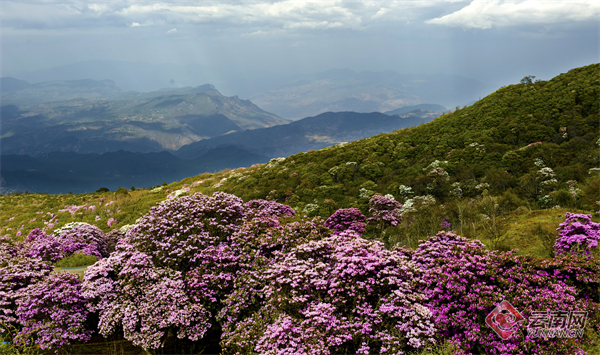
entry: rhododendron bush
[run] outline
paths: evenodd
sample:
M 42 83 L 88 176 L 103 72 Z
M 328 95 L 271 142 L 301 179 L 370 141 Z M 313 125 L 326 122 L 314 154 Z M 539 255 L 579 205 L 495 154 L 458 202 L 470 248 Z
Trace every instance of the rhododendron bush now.
M 600 240 L 600 224 L 591 221 L 591 215 L 568 213 L 566 215 L 565 222 L 561 223 L 558 229 L 559 235 L 554 246 L 557 254 L 569 254 L 567 253 L 582 254 L 591 258 L 592 252 L 597 250 L 598 244 Z
M 436 236 L 421 244 L 412 254 L 412 260 L 427 271 L 423 277 L 426 287 L 424 291 L 429 300 L 427 304 L 433 313 L 433 321 L 438 330 L 438 336 L 448 340 L 456 345 L 461 353 L 474 353 L 499 354 L 544 353 L 549 354 L 581 352 L 582 340 L 531 338 L 525 330 L 527 323 L 518 323 L 519 331 L 506 340 L 502 340 L 485 322 L 485 317 L 503 300 L 507 300 L 527 318 L 534 311 L 590 311 L 593 317 L 590 322 L 597 331 L 599 306 L 597 292 L 600 282 L 599 265 L 597 261 L 568 258 L 558 258 L 551 261 L 539 260 L 526 256 L 517 256 L 512 252 L 488 252 L 481 242 L 464 238 L 449 232 L 439 232 Z
M 598 292 L 600 285 L 600 261 L 588 251 L 596 249 L 599 229 L 589 216 L 568 214 L 556 242 L 556 258 L 540 260 L 510 252 L 491 252 L 481 243 L 446 231 L 419 243 L 418 249 L 386 248 L 382 242 L 363 238 L 366 222 L 374 222 L 379 233 L 402 220 L 401 205 L 389 196 L 373 195 L 368 218 L 355 208 L 337 210 L 329 219 L 294 217 L 294 209 L 273 201 L 253 200 L 245 203 L 235 196 L 220 192 L 210 196 L 197 193 L 178 195 L 161 203 L 128 227 L 106 233 L 88 224 L 70 224 L 50 234 L 35 228 L 21 244 L 0 236 L 0 338 L 6 329 L 17 329 L 13 341 L 54 350 L 89 340 L 94 331 L 106 337 L 124 338 L 148 352 L 167 348 L 173 352 L 276 353 L 372 353 L 393 354 L 424 350 L 449 341 L 455 352 L 464 354 L 581 353 L 590 344 L 590 338 L 558 339 L 534 338 L 527 333 L 528 318 L 534 311 L 588 311 L 588 327 L 599 332 L 600 312 Z M 485 324 L 485 317 L 503 300 L 509 301 L 526 318 L 506 341 Z M 99 260 L 86 270 L 83 283 L 71 274 L 52 273 L 53 265 L 77 253 L 95 256 Z
M 72 255 L 77 252 L 95 256 L 101 258 L 107 255 L 106 244 L 104 234 L 98 227 L 85 223 L 75 223 L 66 226 L 49 235 L 37 228 L 31 231 L 25 240 L 24 249 L 25 247 L 27 256 L 41 259 L 47 261 L 54 262 L 58 260 Z
M 74 341 L 87 341 L 91 338 L 92 330 L 86 330 L 84 324 L 87 318 L 86 300 L 81 294 L 81 285 L 75 274 L 65 273 L 61 273 L 54 275 L 50 275 L 37 282 L 19 290 L 17 294 L 17 308 L 16 313 L 18 317 L 17 323 L 23 327 L 15 340 L 29 345 L 30 338 L 40 345 L 42 349 L 59 348 L 69 344 Z
M 401 254 L 386 250 L 382 243 L 364 240 L 354 232 L 345 232 L 316 241 L 305 243 L 280 256 L 264 273 L 266 304 L 257 313 L 237 326 L 237 330 L 229 335 L 245 346 L 235 349 L 239 353 L 257 352 L 266 354 L 293 353 L 365 353 L 397 353 L 403 350 L 422 347 L 427 339 L 433 342 L 434 328 L 430 321 L 431 313 L 423 304 L 423 295 L 415 291 L 422 271 Z

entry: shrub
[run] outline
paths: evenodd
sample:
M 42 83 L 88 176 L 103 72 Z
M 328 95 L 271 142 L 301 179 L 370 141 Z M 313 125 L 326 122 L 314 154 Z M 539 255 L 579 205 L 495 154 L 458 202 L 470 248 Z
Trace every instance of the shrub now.
M 412 256 L 413 260 L 426 271 L 423 280 L 426 285 L 424 292 L 429 299 L 428 304 L 433 313 L 433 321 L 436 326 L 438 338 L 446 339 L 458 348 L 460 353 L 513 354 L 528 353 L 580 353 L 587 340 L 577 339 L 565 339 L 559 342 L 542 338 L 533 338 L 526 335 L 524 329 L 527 323 L 516 323 L 517 330 L 508 340 L 502 340 L 485 323 L 485 317 L 503 300 L 507 300 L 527 318 L 535 311 L 558 311 L 589 310 L 598 319 L 598 303 L 594 299 L 594 289 L 599 286 L 600 277 L 595 270 L 600 266 L 597 261 L 575 260 L 567 257 L 551 261 L 541 261 L 528 256 L 517 256 L 510 252 L 490 252 L 485 250 L 482 242 L 469 240 L 448 232 L 441 232 L 419 246 Z M 599 327 L 595 319 L 593 328 Z
M 81 342 L 86 342 L 91 338 L 92 330 L 86 330 L 84 325 L 88 312 L 85 306 L 86 301 L 81 294 L 81 285 L 76 275 L 68 273 L 60 273 L 55 275 L 50 275 L 35 283 L 31 284 L 17 292 L 17 309 L 18 323 L 23 327 L 15 339 L 15 342 L 30 345 L 31 338 L 43 349 L 57 349 L 69 345 L 72 341 Z
M 396 226 L 401 222 L 402 218 L 401 211 L 402 205 L 390 196 L 384 196 L 380 194 L 376 194 L 369 200 L 369 211 L 373 215 L 366 221 L 374 222 L 377 224 L 377 228 L 385 228 L 389 226 Z
M 265 290 L 266 304 L 244 322 L 239 323 L 231 336 L 236 338 L 238 343 L 247 345 L 237 353 L 257 352 L 266 354 L 285 353 L 394 353 L 422 347 L 433 335 L 433 325 L 428 321 L 432 313 L 420 303 L 424 301 L 423 295 L 415 290 L 422 271 L 400 253 L 386 250 L 382 243 L 367 241 L 351 230 L 316 241 L 312 241 L 293 248 L 282 256 L 261 276 L 266 284 Z
M 325 221 L 324 226 L 333 229 L 335 233 L 339 233 L 348 230 L 352 230 L 361 235 L 364 233 L 366 224 L 365 223 L 366 217 L 356 208 L 349 208 L 347 209 L 339 209 Z
M 591 215 L 577 214 L 567 212 L 565 218 L 565 222 L 561 223 L 558 229 L 559 234 L 554 245 L 557 254 L 566 254 L 570 253 L 581 254 L 590 257 L 592 256 L 592 251 L 597 249 L 598 243 L 600 239 L 600 224 L 591 221 Z
M 0 261 L 0 323 L 7 326 L 12 324 L 16 325 L 17 316 L 15 312 L 17 308 L 16 302 L 17 294 L 19 290 L 37 282 L 50 274 L 52 269 L 51 265 L 36 258 L 27 258 L 20 256 L 3 261 Z M 0 333 L 5 331 L 0 327 Z
M 179 348 L 189 352 L 199 351 L 202 346 L 217 346 L 209 342 L 220 339 L 220 326 L 215 319 L 222 307 L 222 301 L 232 293 L 238 271 L 248 267 L 248 259 L 241 264 L 242 254 L 239 249 L 248 244 L 233 235 L 242 228 L 244 222 L 258 223 L 263 228 L 270 229 L 278 226 L 277 216 L 291 216 L 291 209 L 275 202 L 252 201 L 244 205 L 238 197 L 224 193 L 216 193 L 211 197 L 201 194 L 196 194 L 166 201 L 155 207 L 127 232 L 110 257 L 88 268 L 84 280 L 84 293 L 90 300 L 90 310 L 100 312 L 99 332 L 105 336 L 123 331 L 125 338 L 146 349 L 156 349 L 164 346 L 168 334 L 172 333 L 178 338 Z M 214 331 L 212 339 L 202 338 L 210 331 Z M 283 242 L 275 240 L 276 245 Z M 261 246 L 262 253 L 267 251 Z

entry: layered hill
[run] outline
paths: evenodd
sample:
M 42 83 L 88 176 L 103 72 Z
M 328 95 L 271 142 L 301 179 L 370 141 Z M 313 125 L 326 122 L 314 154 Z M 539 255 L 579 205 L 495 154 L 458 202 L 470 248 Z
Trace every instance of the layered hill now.
M 30 85 L 21 81 L 3 79 L 3 99 L 0 113 L 2 117 L 2 134 L 0 142 L 3 154 L 26 154 L 33 155 L 56 151 L 86 153 L 102 153 L 121 149 L 140 152 L 154 152 L 177 149 L 186 144 L 232 132 L 284 124 L 289 122 L 261 109 L 249 101 L 221 95 L 214 86 L 208 84 L 193 88 L 167 89 L 146 93 L 112 91 L 104 92 L 110 83 L 91 80 L 43 83 Z M 35 97 L 39 101 L 31 102 L 30 97 Z
M 101 185 L 115 190 L 118 186 L 152 186 L 165 181 L 174 181 L 204 172 L 214 172 L 227 168 L 235 168 L 265 162 L 272 158 L 320 148 L 382 132 L 390 132 L 402 127 L 414 126 L 433 119 L 432 113 L 417 111 L 401 116 L 390 116 L 379 113 L 329 113 L 279 126 L 231 133 L 185 146 L 172 154 L 167 152 L 157 153 L 134 153 L 123 151 L 108 152 L 118 146 L 115 142 L 89 139 L 84 143 L 100 152 L 103 147 L 107 152 L 102 154 L 90 153 L 60 152 L 61 145 L 77 145 L 81 141 L 68 137 L 49 144 L 44 147 L 55 152 L 35 155 L 2 155 L 1 175 L 4 180 L 0 187 L 7 191 L 22 191 L 56 193 L 75 192 L 79 193 L 95 191 Z M 195 128 L 218 135 L 231 128 L 226 127 L 219 132 L 218 115 L 199 118 L 189 115 L 178 118 Z M 130 147 L 135 147 L 132 143 L 128 143 Z M 122 141 L 120 147 L 125 145 Z
M 112 190 L 125 186 L 147 187 L 156 185 L 165 181 L 172 182 L 205 172 L 213 173 L 228 168 L 234 168 L 267 162 L 269 158 L 243 150 L 234 146 L 224 146 L 208 150 L 202 155 L 190 160 L 183 160 L 165 151 L 157 153 L 135 153 L 122 150 L 100 154 L 80 154 L 72 152 L 54 152 L 33 157 L 28 155 L 2 155 L 0 175 L 0 193 L 8 193 L 18 191 L 25 191 L 57 194 L 93 192 L 102 186 Z
M 190 159 L 203 155 L 208 150 L 225 145 L 233 145 L 253 153 L 271 157 L 279 157 L 321 148 L 341 143 L 360 139 L 381 133 L 390 132 L 402 128 L 417 126 L 438 116 L 440 113 L 420 111 L 414 111 L 400 115 L 389 115 L 376 112 L 368 113 L 346 112 L 328 112 L 313 117 L 309 117 L 284 125 L 233 133 L 193 143 L 182 147 L 174 154 L 185 159 Z

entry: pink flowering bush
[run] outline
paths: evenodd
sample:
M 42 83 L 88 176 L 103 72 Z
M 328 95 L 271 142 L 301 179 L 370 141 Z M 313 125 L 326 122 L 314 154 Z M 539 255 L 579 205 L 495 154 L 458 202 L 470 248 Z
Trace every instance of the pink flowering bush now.
M 90 309 L 100 314 L 99 331 L 105 336 L 122 331 L 127 339 L 146 349 L 156 349 L 163 346 L 169 333 L 174 334 L 179 340 L 179 347 L 186 347 L 186 352 L 196 351 L 204 346 L 215 346 L 205 342 L 212 340 L 220 341 L 220 334 L 204 337 L 210 331 L 217 331 L 220 327 L 215 318 L 221 307 L 220 301 L 231 292 L 240 256 L 232 239 L 232 234 L 239 229 L 248 213 L 241 199 L 225 193 L 216 193 L 211 197 L 201 194 L 196 194 L 166 201 L 155 207 L 128 231 L 111 256 L 90 267 L 84 278 L 84 294 L 91 300 Z
M 357 208 L 350 208 L 346 209 L 339 209 L 325 221 L 325 226 L 334 230 L 335 233 L 339 233 L 348 230 L 352 230 L 361 235 L 365 232 L 365 228 L 366 224 L 365 222 L 366 218 Z
M 257 217 L 267 217 L 271 216 L 286 217 L 293 217 L 295 213 L 294 209 L 289 206 L 279 203 L 275 201 L 259 200 L 252 200 L 244 204 L 246 211 L 245 219 L 249 219 Z
M 591 221 L 591 215 L 577 214 L 567 212 L 565 218 L 565 222 L 561 223 L 558 229 L 559 233 L 554 246 L 557 254 L 567 254 L 571 253 L 580 254 L 590 257 L 592 256 L 592 250 L 597 250 L 598 244 L 600 240 L 600 224 Z
M 84 223 L 80 223 L 64 228 L 58 233 L 50 235 L 46 234 L 38 228 L 32 230 L 24 241 L 24 246 L 27 256 L 41 259 L 46 261 L 55 262 L 62 258 L 67 257 L 77 252 L 95 256 L 101 258 L 107 255 L 106 250 L 106 243 L 104 234 L 98 227 Z
M 286 252 L 298 245 L 319 239 L 331 232 L 323 225 L 323 221 L 319 217 L 308 220 L 281 225 L 275 218 L 260 217 L 244 223 L 232 237 L 232 243 L 236 246 L 239 257 L 237 267 L 236 276 L 230 293 L 223 301 L 223 308 L 217 316 L 223 328 L 223 332 L 221 345 L 227 353 L 239 352 L 244 353 L 255 346 L 255 342 L 247 337 L 240 338 L 240 334 L 244 333 L 244 327 L 252 327 L 254 318 L 266 304 L 264 272 Z
M 427 341 L 433 341 L 434 327 L 430 321 L 431 313 L 422 303 L 425 299 L 422 294 L 416 291 L 421 270 L 401 254 L 386 250 L 382 243 L 367 241 L 354 232 L 347 231 L 323 239 L 302 244 L 281 255 L 261 276 L 266 284 L 265 288 L 266 304 L 245 321 L 237 324 L 237 328 L 229 335 L 238 343 L 237 353 L 257 352 L 262 354 L 297 353 L 364 353 L 398 353 L 402 351 L 423 347 Z
M 426 271 L 423 280 L 427 286 L 423 291 L 429 299 L 427 304 L 433 313 L 433 321 L 436 326 L 438 336 L 456 345 L 459 353 L 513 354 L 528 353 L 581 353 L 584 341 L 577 339 L 546 340 L 528 336 L 525 330 L 526 322 L 518 323 L 518 331 L 504 341 L 485 324 L 485 317 L 503 300 L 507 300 L 527 318 L 534 311 L 557 311 L 590 310 L 597 316 L 599 307 L 593 292 L 599 285 L 598 262 L 567 259 L 542 261 L 526 256 L 517 256 L 512 253 L 488 252 L 481 242 L 464 238 L 449 232 L 442 232 L 421 244 L 416 251 L 410 253 L 414 261 Z
M 9 236 L 10 235 L 0 236 L 0 264 L 13 258 L 17 255 L 18 248 Z
M 15 313 L 18 317 L 17 322 L 20 326 L 20 331 L 15 338 L 15 342 L 29 345 L 32 340 L 43 349 L 57 349 L 74 342 L 87 342 L 91 337 L 92 331 L 84 328 L 88 312 L 85 306 L 86 301 L 80 293 L 81 284 L 76 275 L 68 273 L 60 273 L 46 276 L 37 282 L 32 283 L 16 292 L 16 300 L 17 308 Z
M 402 206 L 399 202 L 388 196 L 384 196 L 380 194 L 374 194 L 369 201 L 369 213 L 373 214 L 367 221 L 376 223 L 377 227 L 382 229 L 391 226 L 396 226 L 402 221 L 401 210 Z
M 16 300 L 18 291 L 28 286 L 37 282 L 45 277 L 50 273 L 52 269 L 51 265 L 38 259 L 32 258 L 25 258 L 21 256 L 15 256 L 4 261 L 0 260 L 0 323 L 7 324 L 16 324 L 17 318 L 16 312 L 17 308 Z M 4 328 L 0 328 L 1 333 Z

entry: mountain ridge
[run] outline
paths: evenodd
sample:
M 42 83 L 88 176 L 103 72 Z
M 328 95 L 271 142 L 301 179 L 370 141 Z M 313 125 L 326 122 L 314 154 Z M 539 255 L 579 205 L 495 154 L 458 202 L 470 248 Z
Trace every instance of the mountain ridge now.
M 2 92 L 4 104 L 1 108 L 3 130 L 0 142 L 3 154 L 26 154 L 35 155 L 42 152 L 57 151 L 74 151 L 84 153 L 100 153 L 122 149 L 144 152 L 178 149 L 182 145 L 231 132 L 283 124 L 290 122 L 261 109 L 250 101 L 221 95 L 213 85 L 207 84 L 201 86 L 162 90 L 146 93 L 112 91 L 103 95 L 102 89 L 113 85 L 108 81 L 83 80 L 79 81 L 32 84 L 22 90 Z M 93 97 L 73 97 L 81 85 L 86 86 Z M 40 95 L 35 103 L 27 103 L 28 97 L 37 91 Z M 25 96 L 19 99 L 19 95 L 25 90 Z M 99 86 L 102 90 L 94 91 Z M 45 91 L 49 86 L 51 91 Z

